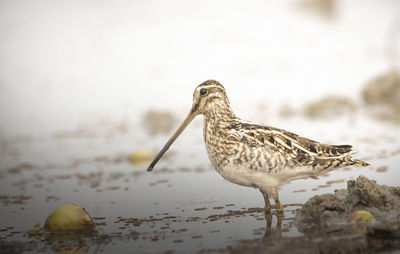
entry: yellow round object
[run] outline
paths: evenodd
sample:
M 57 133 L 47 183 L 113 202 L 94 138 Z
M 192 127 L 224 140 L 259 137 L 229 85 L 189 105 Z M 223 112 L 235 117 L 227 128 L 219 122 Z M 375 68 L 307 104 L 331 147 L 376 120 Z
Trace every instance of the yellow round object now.
M 365 234 L 367 230 L 367 224 L 375 221 L 375 219 L 372 214 L 367 211 L 363 210 L 362 210 L 355 212 L 351 218 L 350 223 L 353 224 L 353 227 L 356 232 L 360 233 Z
M 55 209 L 47 218 L 44 227 L 47 229 L 73 229 L 82 228 L 88 226 L 93 226 L 93 222 L 91 218 L 84 208 L 78 205 L 69 203 L 70 204 L 65 204 Z
M 129 155 L 129 160 L 133 165 L 137 165 L 142 166 L 140 165 L 145 165 L 151 162 L 151 160 L 155 157 L 155 153 L 153 151 L 149 151 L 141 150 L 143 151 L 138 151 L 134 152 Z

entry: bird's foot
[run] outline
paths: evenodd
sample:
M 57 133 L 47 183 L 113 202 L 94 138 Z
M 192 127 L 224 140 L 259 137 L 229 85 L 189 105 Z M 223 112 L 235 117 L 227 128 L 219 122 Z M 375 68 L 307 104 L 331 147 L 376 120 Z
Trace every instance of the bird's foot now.
M 276 202 L 276 210 L 278 214 L 283 214 L 283 210 L 284 210 L 282 205 L 279 200 L 277 201 Z

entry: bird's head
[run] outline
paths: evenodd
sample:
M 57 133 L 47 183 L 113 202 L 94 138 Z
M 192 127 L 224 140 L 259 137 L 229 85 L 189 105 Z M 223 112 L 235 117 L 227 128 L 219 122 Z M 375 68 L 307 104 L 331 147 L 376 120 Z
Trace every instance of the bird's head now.
M 158 161 L 169 148 L 176 139 L 196 116 L 200 114 L 206 114 L 209 112 L 213 111 L 227 107 L 229 108 L 229 102 L 227 97 L 225 91 L 224 87 L 218 82 L 214 80 L 207 80 L 198 86 L 195 90 L 193 94 L 193 102 L 192 107 L 189 113 L 185 119 L 176 131 L 170 138 L 148 167 L 147 171 L 152 171 L 153 168 Z
M 205 114 L 213 110 L 229 105 L 229 102 L 226 94 L 225 89 L 218 81 L 212 80 L 208 80 L 197 86 L 193 94 L 193 103 L 192 108 L 190 112 L 194 117 L 200 114 Z

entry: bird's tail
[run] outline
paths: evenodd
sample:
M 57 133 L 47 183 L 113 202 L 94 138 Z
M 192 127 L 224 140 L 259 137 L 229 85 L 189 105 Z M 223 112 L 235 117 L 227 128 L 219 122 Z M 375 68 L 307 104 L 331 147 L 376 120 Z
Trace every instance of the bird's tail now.
M 344 157 L 331 160 L 326 160 L 320 165 L 321 167 L 315 169 L 312 176 L 317 177 L 323 175 L 331 171 L 342 167 L 349 166 L 360 166 L 364 167 L 366 166 L 370 166 L 370 164 L 361 160 L 355 159 L 350 156 L 346 156 Z
M 361 160 L 356 159 L 354 164 L 352 165 L 358 166 L 362 166 L 363 167 L 372 165 L 368 163 Z

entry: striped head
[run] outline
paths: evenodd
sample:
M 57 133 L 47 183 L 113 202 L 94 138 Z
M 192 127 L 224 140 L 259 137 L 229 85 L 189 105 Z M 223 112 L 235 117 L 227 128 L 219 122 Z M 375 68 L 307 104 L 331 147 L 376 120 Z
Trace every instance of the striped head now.
M 218 81 L 212 80 L 208 80 L 197 86 L 193 94 L 193 103 L 191 113 L 195 115 L 204 114 L 212 110 L 217 110 L 215 109 L 229 107 L 229 101 L 227 97 L 225 89 Z

